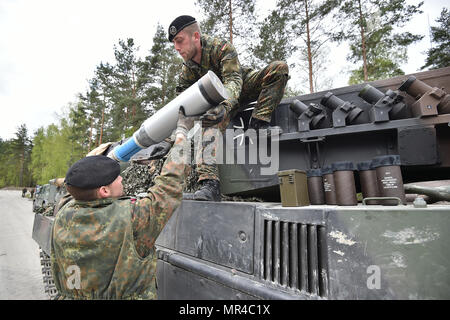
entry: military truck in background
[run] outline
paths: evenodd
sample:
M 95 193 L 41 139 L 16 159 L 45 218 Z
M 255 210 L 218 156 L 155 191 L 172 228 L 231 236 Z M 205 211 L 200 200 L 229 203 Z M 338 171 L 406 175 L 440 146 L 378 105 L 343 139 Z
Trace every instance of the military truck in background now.
M 49 183 L 44 185 L 40 187 L 33 200 L 33 212 L 40 213 L 44 212 L 47 208 L 52 207 L 57 203 L 66 192 L 64 185 L 64 178 L 57 178 L 49 180 Z
M 64 185 L 64 178 L 56 178 L 49 180 L 49 183 L 42 186 L 33 201 L 33 212 L 35 212 L 37 217 L 53 217 L 55 205 L 58 204 L 61 199 L 66 193 L 66 189 Z M 50 298 L 56 297 L 57 290 L 54 284 L 51 268 L 49 252 L 44 251 L 39 241 L 37 242 L 40 244 L 39 253 L 42 269 L 43 279 L 45 291 Z M 33 228 L 33 238 L 34 236 L 34 226 Z M 35 225 L 36 223 L 36 217 L 35 219 Z
M 42 185 L 36 193 L 35 197 L 33 200 L 33 212 L 43 211 L 45 198 L 46 200 L 48 198 L 50 186 L 49 184 L 44 184 L 46 185 Z
M 272 115 L 272 124 L 281 127 L 282 133 L 269 139 L 246 134 L 253 105 L 243 106 L 230 123 L 229 129 L 235 129 L 235 135 L 225 138 L 224 147 L 230 160 L 219 166 L 222 192 L 227 199 L 238 199 L 242 201 L 203 202 L 184 200 L 156 240 L 158 299 L 450 299 L 450 236 L 450 94 L 450 67 L 430 71 L 284 99 Z M 400 176 L 391 175 L 384 181 L 372 180 L 367 184 L 361 183 L 364 169 L 356 165 L 379 158 L 395 159 L 387 171 L 396 171 Z M 32 235 L 46 256 L 50 255 L 50 240 L 53 217 L 36 214 Z M 350 198 L 351 202 L 332 202 L 324 196 L 319 202 L 313 197 L 331 190 L 324 173 L 330 167 L 346 172 L 345 179 L 338 175 L 339 191 Z M 368 197 L 366 188 L 381 182 L 387 189 L 400 182 L 394 197 L 380 195 Z M 321 183 L 310 187 L 304 172 L 320 172 Z

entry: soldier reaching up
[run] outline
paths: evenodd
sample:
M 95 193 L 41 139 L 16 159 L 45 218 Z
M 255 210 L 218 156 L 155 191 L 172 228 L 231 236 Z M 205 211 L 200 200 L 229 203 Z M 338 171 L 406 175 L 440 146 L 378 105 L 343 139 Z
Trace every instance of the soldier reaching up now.
M 224 132 L 230 121 L 237 113 L 239 105 L 248 103 L 256 100 L 257 102 L 250 121 L 250 128 L 257 130 L 266 130 L 270 129 L 271 114 L 281 101 L 288 78 L 288 67 L 285 62 L 277 61 L 271 63 L 261 70 L 254 70 L 241 66 L 235 49 L 231 43 L 225 40 L 202 34 L 195 18 L 185 15 L 176 18 L 168 28 L 168 39 L 173 43 L 175 48 L 184 61 L 180 78 L 177 88 L 178 95 L 188 88 L 210 70 L 218 76 L 224 85 L 229 95 L 229 99 L 212 108 L 201 117 L 203 129 L 203 143 L 211 143 L 211 154 L 215 156 L 218 143 L 218 130 Z M 220 201 L 220 189 L 218 169 L 215 159 L 208 163 L 197 161 L 197 169 L 198 179 L 201 186 L 193 195 L 193 200 Z M 163 156 L 169 142 L 163 141 L 160 146 L 158 156 Z
M 51 248 L 52 270 L 56 286 L 59 292 L 59 299 L 151 299 L 156 297 L 155 275 L 156 271 L 156 257 L 154 243 L 159 234 L 175 210 L 181 204 L 185 167 L 185 163 L 178 161 L 172 151 L 166 161 L 160 175 L 155 180 L 155 185 L 148 190 L 147 196 L 136 201 L 124 196 L 119 163 L 103 155 L 96 155 L 83 158 L 70 167 L 65 178 L 66 188 L 74 199 L 66 203 L 57 214 L 53 226 Z M 187 142 L 187 132 L 193 127 L 194 117 L 186 117 L 180 109 L 174 145 L 182 149 Z

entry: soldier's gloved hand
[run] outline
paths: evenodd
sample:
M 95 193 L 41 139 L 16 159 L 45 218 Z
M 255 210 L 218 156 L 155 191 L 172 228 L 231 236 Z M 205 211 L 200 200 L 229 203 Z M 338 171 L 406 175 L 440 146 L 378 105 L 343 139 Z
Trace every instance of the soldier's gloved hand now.
M 187 138 L 187 135 L 190 130 L 194 126 L 194 122 L 200 118 L 197 116 L 187 116 L 185 115 L 185 111 L 183 106 L 181 106 L 179 110 L 179 116 L 177 124 L 177 128 L 175 132 L 175 134 L 181 133 L 185 135 Z
M 163 157 L 169 152 L 172 146 L 172 144 L 164 140 L 159 143 L 153 146 L 153 148 L 148 159 L 149 160 L 161 159 Z
M 226 100 L 225 100 L 215 107 L 214 107 L 210 109 L 199 118 L 203 121 L 202 122 L 203 127 L 209 127 L 219 123 L 223 120 L 227 113 L 227 107 L 231 108 L 231 104 Z
M 107 153 L 106 152 L 113 143 L 111 142 L 107 142 L 109 143 L 104 143 L 99 146 L 96 148 L 90 151 L 86 156 L 102 155 Z
M 127 139 L 123 139 L 115 142 L 111 144 L 108 148 L 108 149 L 102 154 L 107 155 L 119 145 L 121 145 L 127 141 L 128 141 L 129 138 L 125 138 Z

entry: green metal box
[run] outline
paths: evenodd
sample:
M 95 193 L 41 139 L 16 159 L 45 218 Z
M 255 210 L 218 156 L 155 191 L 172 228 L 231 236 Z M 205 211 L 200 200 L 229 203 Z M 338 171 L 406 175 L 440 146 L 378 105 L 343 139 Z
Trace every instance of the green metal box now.
M 295 169 L 290 170 L 280 171 L 279 170 L 278 175 L 279 179 L 280 191 L 282 206 L 285 207 L 308 206 L 310 204 L 308 191 L 307 184 L 307 180 L 306 173 L 307 172 Z

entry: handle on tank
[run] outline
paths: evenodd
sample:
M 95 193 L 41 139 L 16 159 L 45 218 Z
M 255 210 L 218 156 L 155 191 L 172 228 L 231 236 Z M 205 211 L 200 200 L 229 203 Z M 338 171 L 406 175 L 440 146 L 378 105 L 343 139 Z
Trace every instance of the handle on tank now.
M 380 201 L 389 200 L 397 200 L 398 202 L 397 206 L 398 205 L 402 205 L 402 200 L 400 198 L 396 197 L 367 197 L 362 200 L 362 204 L 365 205 L 366 205 L 366 201 L 375 200 L 382 200 Z

